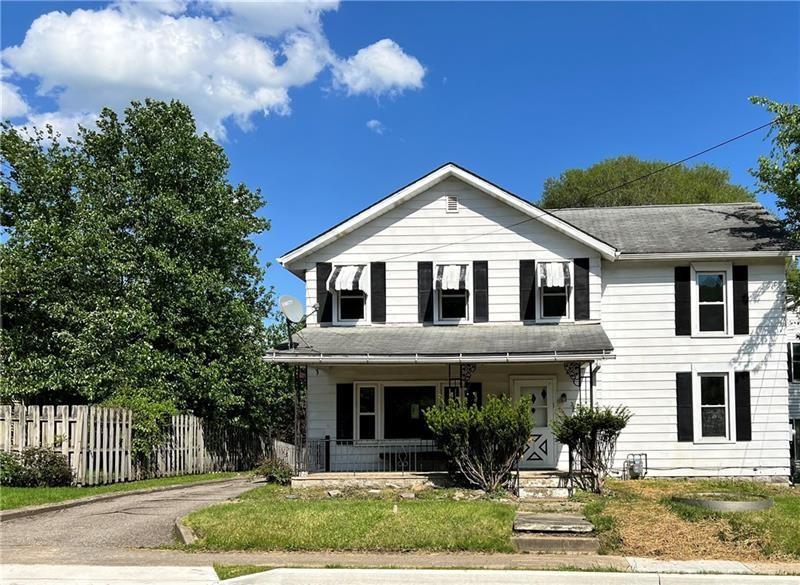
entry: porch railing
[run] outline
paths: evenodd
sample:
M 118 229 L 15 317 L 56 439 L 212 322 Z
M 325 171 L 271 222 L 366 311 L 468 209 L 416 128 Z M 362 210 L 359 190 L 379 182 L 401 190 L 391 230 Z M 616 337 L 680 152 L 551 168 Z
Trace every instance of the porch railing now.
M 339 440 L 327 437 L 307 440 L 298 472 L 414 472 L 447 471 L 447 458 L 437 447 L 435 441 L 422 439 L 372 440 Z

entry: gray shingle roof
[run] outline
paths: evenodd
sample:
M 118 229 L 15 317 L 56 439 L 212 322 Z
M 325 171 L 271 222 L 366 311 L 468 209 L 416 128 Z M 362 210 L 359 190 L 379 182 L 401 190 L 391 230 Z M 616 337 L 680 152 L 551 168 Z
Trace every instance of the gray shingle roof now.
M 267 358 L 280 362 L 282 357 L 318 357 L 322 354 L 335 361 L 334 356 L 370 356 L 392 358 L 420 356 L 434 358 L 438 356 L 495 356 L 540 354 L 544 356 L 556 353 L 568 359 L 569 354 L 601 354 L 610 352 L 614 349 L 601 325 L 596 323 L 583 324 L 531 325 L 513 324 L 442 326 L 369 327 L 308 327 L 293 338 L 298 347 L 290 350 L 285 347 L 274 352 Z
M 734 203 L 729 204 L 669 205 L 560 209 L 548 210 L 553 214 L 578 228 L 615 247 L 624 254 L 702 252 L 791 251 L 791 245 L 775 217 L 758 203 Z

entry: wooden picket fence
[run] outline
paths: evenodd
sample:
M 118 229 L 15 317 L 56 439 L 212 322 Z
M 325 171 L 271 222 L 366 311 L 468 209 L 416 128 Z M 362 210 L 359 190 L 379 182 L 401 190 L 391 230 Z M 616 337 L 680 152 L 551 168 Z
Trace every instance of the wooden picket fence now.
M 94 485 L 120 482 L 154 476 L 160 477 L 216 471 L 232 471 L 249 469 L 272 448 L 272 442 L 249 433 L 230 429 L 208 429 L 201 418 L 187 414 L 173 416 L 171 426 L 164 441 L 154 448 L 149 461 L 137 465 L 132 456 L 132 413 L 128 409 L 91 406 L 27 406 L 15 405 L 0 405 L 0 451 L 21 451 L 27 447 L 43 447 L 62 452 L 75 472 L 75 482 L 80 485 Z

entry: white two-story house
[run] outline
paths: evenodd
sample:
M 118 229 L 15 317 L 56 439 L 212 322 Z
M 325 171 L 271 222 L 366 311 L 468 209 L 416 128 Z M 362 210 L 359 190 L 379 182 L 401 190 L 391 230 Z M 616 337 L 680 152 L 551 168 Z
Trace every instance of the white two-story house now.
M 490 395 L 531 396 L 534 429 L 519 466 L 523 469 L 566 470 L 568 454 L 553 438 L 549 424 L 560 411 L 569 413 L 577 403 L 628 407 L 633 415 L 618 444 L 618 469 L 629 454 L 646 454 L 649 476 L 747 476 L 788 478 L 790 433 L 784 298 L 784 258 L 791 253 L 776 220 L 756 203 L 544 210 L 455 164 L 445 164 L 283 255 L 277 261 L 306 283 L 307 326 L 293 341 L 270 352 L 266 360 L 305 366 L 307 385 L 307 470 L 312 471 L 390 471 L 442 469 L 443 462 L 430 439 L 423 412 L 434 402 L 456 396 L 480 403 Z

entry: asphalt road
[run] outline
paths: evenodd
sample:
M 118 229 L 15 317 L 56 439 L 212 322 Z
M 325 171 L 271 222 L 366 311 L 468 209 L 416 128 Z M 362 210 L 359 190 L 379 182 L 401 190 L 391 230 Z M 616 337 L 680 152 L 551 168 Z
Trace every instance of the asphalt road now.
M 174 523 L 177 517 L 211 504 L 233 498 L 255 486 L 248 479 L 236 479 L 227 482 L 187 487 L 175 490 L 145 494 L 131 495 L 24 518 L 6 521 L 0 524 L 0 551 L 6 547 L 20 547 L 75 548 L 159 547 L 174 543 Z M 3 555 L 3 562 L 14 562 Z

